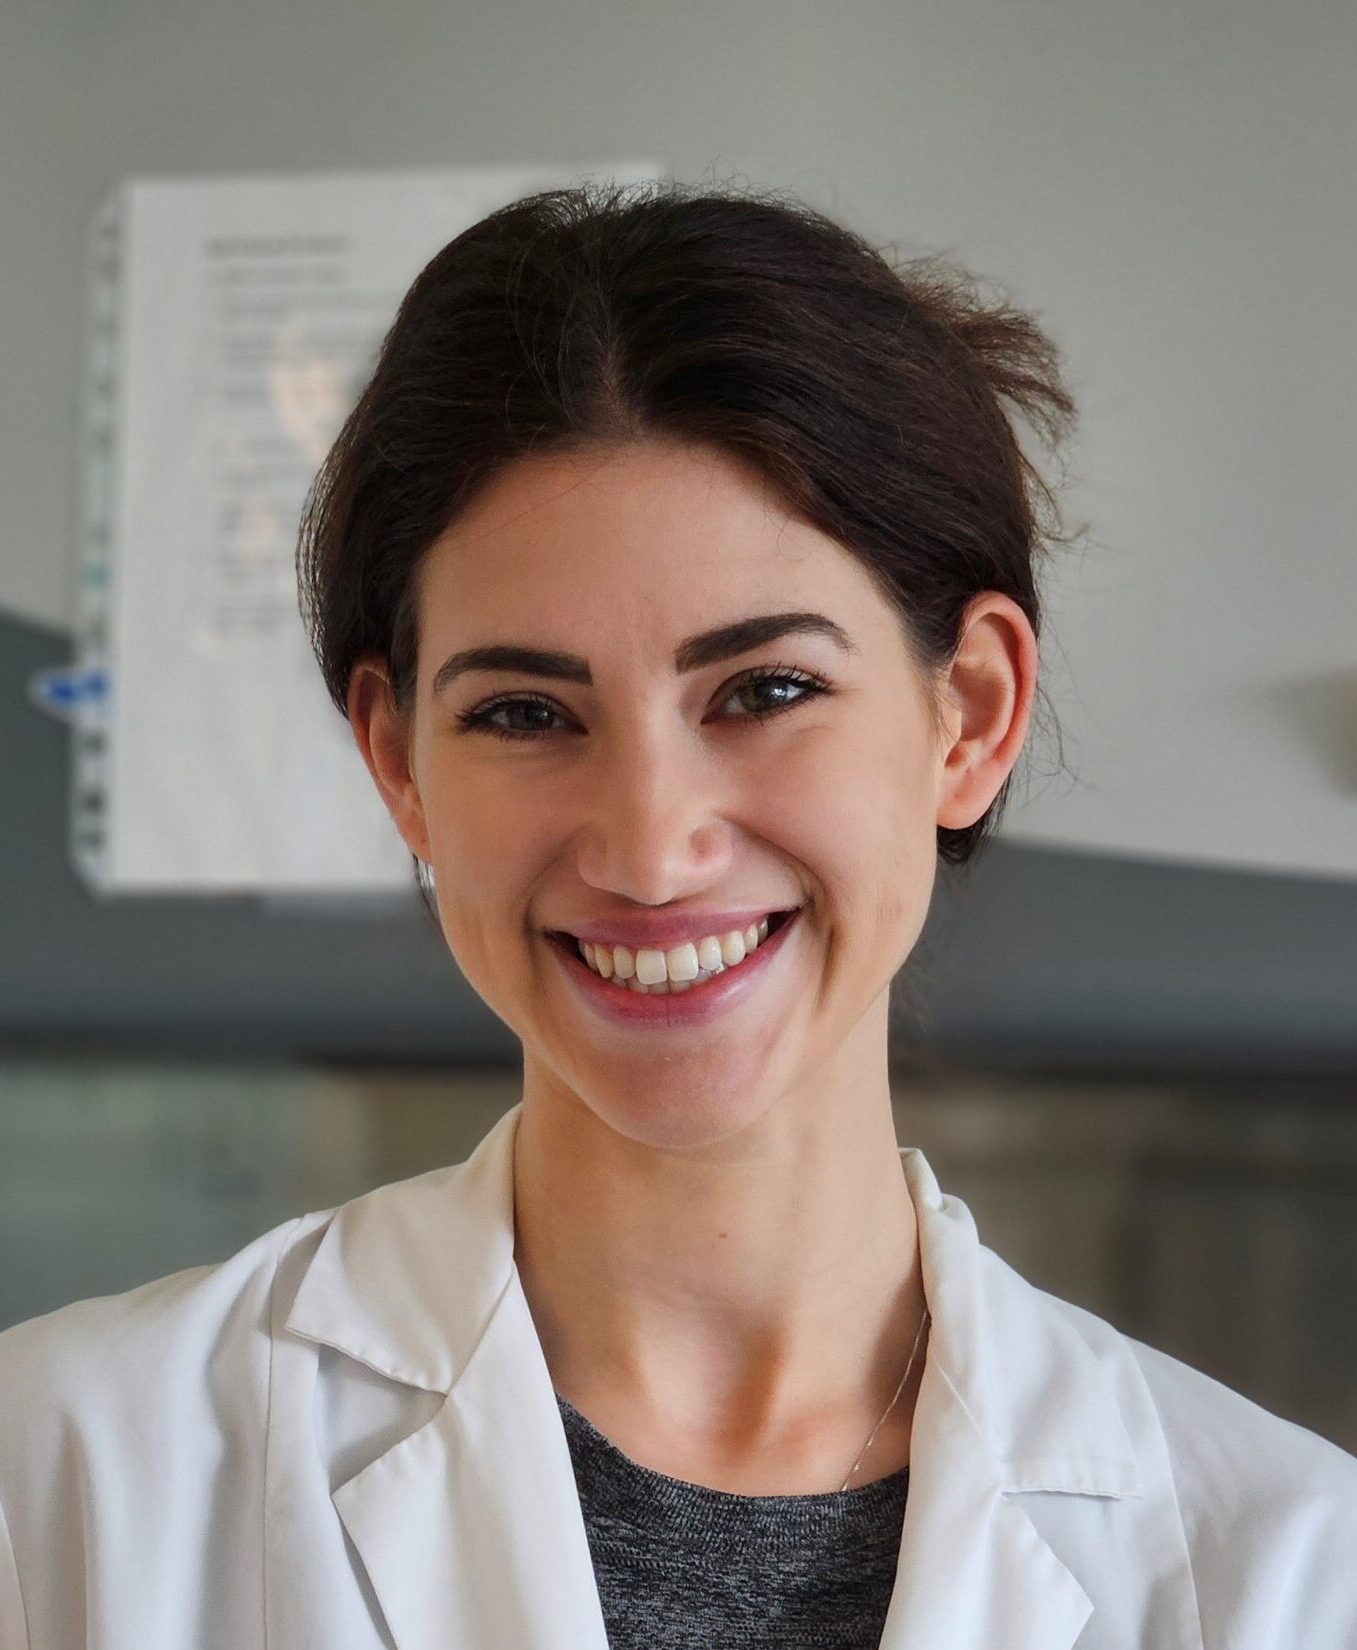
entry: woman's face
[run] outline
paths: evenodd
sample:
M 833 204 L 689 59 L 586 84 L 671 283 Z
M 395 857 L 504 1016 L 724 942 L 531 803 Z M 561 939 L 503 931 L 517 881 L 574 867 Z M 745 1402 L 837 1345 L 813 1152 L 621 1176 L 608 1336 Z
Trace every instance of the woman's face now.
M 615 450 L 529 458 L 499 475 L 429 552 L 420 570 L 417 699 L 410 724 L 374 723 L 372 765 L 408 846 L 432 865 L 442 930 L 465 979 L 523 1042 L 526 1085 L 587 1108 L 627 1137 L 656 1144 L 693 1144 L 735 1133 L 778 1102 L 807 1106 L 842 1079 L 846 1048 L 883 1069 L 887 988 L 920 934 L 934 883 L 937 823 L 971 823 L 994 794 L 950 801 L 956 781 L 892 611 L 860 564 L 834 541 L 787 515 L 757 479 L 717 450 L 656 442 Z M 711 931 L 701 912 L 778 911 L 803 907 L 748 989 L 702 1023 L 620 1022 L 601 1012 L 548 932 L 640 914 L 692 915 L 693 940 Z M 690 639 L 758 615 L 820 614 L 844 635 L 846 649 L 826 630 L 794 633 L 679 671 L 675 657 Z M 590 682 L 506 668 L 437 673 L 454 655 L 495 644 L 578 656 Z M 795 672 L 800 685 L 747 680 L 778 668 Z

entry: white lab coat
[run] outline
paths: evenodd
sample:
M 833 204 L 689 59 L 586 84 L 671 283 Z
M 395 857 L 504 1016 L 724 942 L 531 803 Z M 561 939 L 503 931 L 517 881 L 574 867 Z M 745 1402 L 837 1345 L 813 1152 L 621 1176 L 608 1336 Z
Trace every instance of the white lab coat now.
M 505 1115 L 466 1162 L 378 1188 L 334 1210 L 307 1214 L 265 1234 L 222 1264 L 181 1272 L 123 1294 L 73 1304 L 0 1334 L 0 1650 L 606 1650 L 605 1629 L 568 1449 L 547 1368 L 513 1261 L 512 1145 L 521 1103 Z M 1351 1650 L 1357 1648 L 1357 1459 L 1081 1309 L 1033 1287 L 979 1241 L 967 1206 L 941 1191 L 922 1152 L 905 1147 L 901 1162 L 917 1212 L 923 1281 L 933 1320 L 913 1426 L 911 1469 L 897 1573 L 881 1644 L 891 1650 Z

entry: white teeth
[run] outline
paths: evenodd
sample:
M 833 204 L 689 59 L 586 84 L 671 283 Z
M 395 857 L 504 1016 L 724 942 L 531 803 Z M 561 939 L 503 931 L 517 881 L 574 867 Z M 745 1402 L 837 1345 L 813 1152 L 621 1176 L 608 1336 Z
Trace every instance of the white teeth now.
M 691 982 L 697 978 L 699 971 L 698 953 L 696 945 L 690 942 L 681 944 L 662 954 L 665 972 L 670 982 Z M 638 978 L 641 973 L 638 966 Z
M 641 948 L 635 951 L 626 947 L 578 942 L 586 963 L 602 977 L 642 993 L 651 990 L 682 992 L 710 975 L 741 964 L 769 934 L 769 922 L 767 916 L 744 930 L 706 936 L 695 942 L 685 942 L 666 951 L 656 948 Z

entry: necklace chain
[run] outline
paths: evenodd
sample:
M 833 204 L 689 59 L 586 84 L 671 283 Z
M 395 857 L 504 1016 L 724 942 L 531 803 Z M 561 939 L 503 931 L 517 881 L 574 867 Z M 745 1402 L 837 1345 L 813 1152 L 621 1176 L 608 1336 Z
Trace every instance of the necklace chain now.
M 899 1384 L 881 1417 L 873 1428 L 863 1448 L 841 1487 L 840 1493 L 848 1488 L 850 1482 L 887 1417 L 897 1401 L 913 1369 L 915 1361 L 929 1317 L 927 1306 L 925 1306 L 909 1359 Z

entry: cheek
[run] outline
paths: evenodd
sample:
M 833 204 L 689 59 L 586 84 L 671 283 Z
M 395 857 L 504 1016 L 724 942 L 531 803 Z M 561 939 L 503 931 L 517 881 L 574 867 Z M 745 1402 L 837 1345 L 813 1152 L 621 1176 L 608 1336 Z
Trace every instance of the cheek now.
M 760 815 L 768 839 L 806 868 L 824 891 L 832 916 L 892 944 L 913 942 L 926 915 L 936 872 L 936 830 L 934 777 L 907 729 L 891 742 L 870 734 L 848 739 L 840 726 L 829 736 L 808 742 L 800 757 L 769 776 Z
M 541 863 L 542 821 L 505 796 L 500 788 L 470 784 L 465 773 L 425 785 L 424 800 L 434 868 L 436 898 L 445 939 L 468 979 L 480 982 L 502 952 L 505 912 L 513 910 Z
M 534 837 L 541 837 L 541 818 L 522 804 L 530 789 L 496 783 L 493 775 L 478 771 L 475 763 L 426 774 L 421 789 L 435 862 L 449 881 L 483 888 L 511 880 L 512 871 Z
M 857 738 L 837 728 L 820 730 L 759 778 L 760 813 L 771 835 L 780 819 L 796 838 L 818 843 L 831 859 L 858 863 L 861 873 L 869 869 L 862 856 L 870 853 L 872 864 L 912 862 L 920 840 L 935 844 L 934 777 L 905 729 L 896 742 L 858 732 Z

